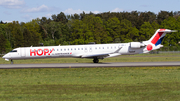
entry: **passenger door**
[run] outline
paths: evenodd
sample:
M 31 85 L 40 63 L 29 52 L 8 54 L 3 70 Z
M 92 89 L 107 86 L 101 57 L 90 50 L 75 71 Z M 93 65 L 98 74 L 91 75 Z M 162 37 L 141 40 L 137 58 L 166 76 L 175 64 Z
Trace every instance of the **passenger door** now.
M 21 57 L 26 57 L 26 48 L 21 48 L 20 51 L 21 49 L 20 53 Z

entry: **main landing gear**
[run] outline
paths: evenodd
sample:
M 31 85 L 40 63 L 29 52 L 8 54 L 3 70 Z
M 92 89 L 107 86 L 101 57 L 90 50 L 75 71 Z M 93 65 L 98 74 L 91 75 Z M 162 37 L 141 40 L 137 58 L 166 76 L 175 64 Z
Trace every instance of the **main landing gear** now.
M 99 61 L 99 59 L 98 58 L 94 58 L 93 61 L 94 63 L 98 63 Z
M 13 60 L 11 58 L 11 64 L 13 64 Z

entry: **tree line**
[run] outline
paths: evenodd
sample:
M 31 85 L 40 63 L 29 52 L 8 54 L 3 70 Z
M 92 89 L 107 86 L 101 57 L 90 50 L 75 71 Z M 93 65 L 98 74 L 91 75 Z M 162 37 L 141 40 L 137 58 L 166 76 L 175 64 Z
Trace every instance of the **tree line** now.
M 38 18 L 26 23 L 24 22 L 13 21 L 12 23 L 8 23 L 0 22 L 0 53 L 4 53 L 9 51 L 14 48 L 21 47 L 39 46 L 39 43 L 44 43 L 45 46 L 54 45 L 63 45 L 86 44 L 90 42 L 94 42 L 98 44 L 103 43 L 121 43 L 135 41 L 144 41 L 149 39 L 154 33 L 157 29 L 161 28 L 165 28 L 175 30 L 180 30 L 180 11 L 175 12 L 161 11 L 157 14 L 150 12 L 143 12 L 134 11 L 130 12 L 107 12 L 96 14 L 94 14 L 91 12 L 87 14 L 84 11 L 80 14 L 66 15 L 62 12 L 56 15 L 52 15 L 51 18 L 42 17 L 41 19 Z M 176 47 L 176 50 L 180 50 L 180 44 L 178 44 L 180 40 L 180 32 L 178 32 L 173 34 L 169 34 L 165 37 L 165 41 L 163 41 L 163 46 L 169 46 Z

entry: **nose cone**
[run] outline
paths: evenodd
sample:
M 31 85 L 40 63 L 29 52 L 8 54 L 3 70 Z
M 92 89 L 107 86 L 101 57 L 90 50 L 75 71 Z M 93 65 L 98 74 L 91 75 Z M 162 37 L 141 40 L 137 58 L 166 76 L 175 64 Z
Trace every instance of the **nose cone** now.
M 6 59 L 7 58 L 8 58 L 7 54 L 5 54 L 2 58 Z
M 5 60 L 5 55 L 1 58 L 4 58 Z
M 9 61 L 7 54 L 2 57 L 3 58 L 7 61 Z

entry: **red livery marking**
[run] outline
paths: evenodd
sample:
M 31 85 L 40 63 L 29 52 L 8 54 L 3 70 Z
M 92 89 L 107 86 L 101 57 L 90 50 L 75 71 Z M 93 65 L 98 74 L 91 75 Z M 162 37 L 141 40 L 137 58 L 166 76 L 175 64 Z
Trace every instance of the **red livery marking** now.
M 49 49 L 44 49 L 44 55 L 46 55 L 46 53 L 49 53 Z
M 52 53 L 52 52 L 54 49 L 53 47 L 51 51 L 50 52 L 49 54 L 48 52 L 48 55 L 50 55 L 50 53 Z
M 69 53 L 72 54 L 72 52 Z
M 40 56 L 43 54 L 43 50 L 42 49 L 38 49 L 37 51 L 37 55 Z
M 35 48 L 33 52 L 31 48 L 30 51 L 30 55 L 31 57 L 33 53 L 35 57 L 36 55 L 36 53 Z
M 38 50 L 34 49 L 35 50 L 30 49 L 30 56 L 33 56 L 33 53 L 35 57 L 37 53 L 38 56 L 46 55 L 46 54 L 50 55 L 54 49 L 53 47 L 51 51 L 48 51 L 50 50 L 45 48 L 44 50 L 42 49 L 36 49 Z
M 149 44 L 147 46 L 147 50 L 150 51 L 151 51 L 153 47 L 151 46 L 153 45 Z
M 156 43 L 159 39 L 163 33 L 164 32 L 157 32 L 157 33 L 153 39 L 152 39 L 151 43 L 156 44 Z M 158 31 L 164 31 L 166 29 L 161 29 Z

